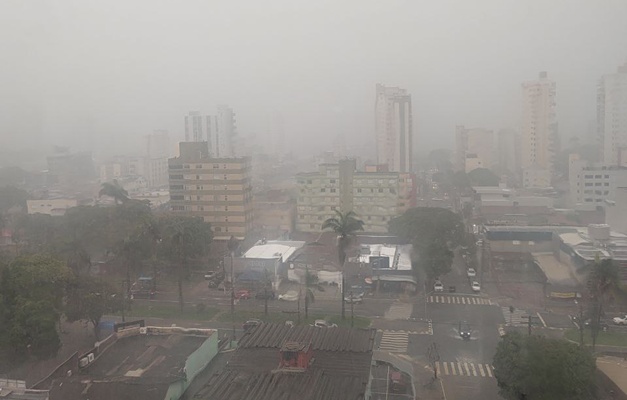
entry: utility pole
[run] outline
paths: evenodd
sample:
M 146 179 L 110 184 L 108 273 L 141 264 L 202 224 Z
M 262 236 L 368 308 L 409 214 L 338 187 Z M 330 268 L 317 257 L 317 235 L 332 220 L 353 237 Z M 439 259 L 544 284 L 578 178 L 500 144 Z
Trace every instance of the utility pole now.
M 231 271 L 231 311 L 232 333 L 232 339 L 234 342 L 236 338 L 235 327 L 235 318 L 234 314 L 235 310 L 234 306 L 235 304 L 234 281 L 234 264 L 233 266 L 234 251 L 230 251 Z
M 351 304 L 351 328 L 355 327 L 354 326 L 354 302 L 353 293 L 351 290 L 350 294 Z M 344 299 L 343 300 L 344 302 Z
M 341 318 L 343 322 L 345 319 L 345 303 L 344 299 L 345 295 L 345 282 L 344 271 L 342 271 L 342 278 L 341 285 L 342 283 L 341 292 Z
M 532 314 L 528 315 L 528 336 L 531 336 L 532 328 L 531 330 L 532 324 Z

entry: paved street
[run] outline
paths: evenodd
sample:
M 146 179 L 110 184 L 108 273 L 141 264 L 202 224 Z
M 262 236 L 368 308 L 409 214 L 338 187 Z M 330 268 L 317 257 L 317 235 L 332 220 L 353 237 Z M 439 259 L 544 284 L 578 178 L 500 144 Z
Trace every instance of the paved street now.
M 411 335 L 407 353 L 412 358 L 428 361 L 427 349 L 435 343 L 437 358 L 436 366 L 447 400 L 476 399 L 486 400 L 499 399 L 496 381 L 493 374 L 492 361 L 496 347 L 500 339 L 499 327 L 505 323 L 502 310 L 485 294 L 474 294 L 471 288 L 462 257 L 456 257 L 452 272 L 440 279 L 446 289 L 453 284 L 456 288 L 456 293 L 430 293 L 426 296 L 418 296 L 417 303 L 414 307 L 412 318 L 431 320 L 433 335 Z M 460 327 L 464 327 L 470 326 L 471 336 L 469 340 L 462 339 L 460 335 Z

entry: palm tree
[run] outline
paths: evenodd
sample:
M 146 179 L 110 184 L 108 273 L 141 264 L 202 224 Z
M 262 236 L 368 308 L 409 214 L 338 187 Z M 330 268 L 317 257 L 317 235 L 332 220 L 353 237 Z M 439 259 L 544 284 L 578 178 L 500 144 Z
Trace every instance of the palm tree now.
M 364 221 L 357 219 L 357 214 L 352 211 L 344 213 L 338 210 L 335 210 L 336 216 L 328 219 L 322 224 L 322 231 L 329 228 L 339 235 L 337 243 L 338 249 L 338 255 L 340 266 L 343 266 L 346 258 L 346 251 L 350 243 L 350 239 L 354 236 L 357 231 L 363 231 Z
M 338 210 L 335 210 L 337 216 L 325 220 L 322 226 L 322 230 L 330 228 L 338 235 L 337 244 L 340 267 L 343 268 L 346 257 L 346 251 L 350 243 L 350 241 L 357 231 L 363 231 L 364 222 L 357 218 L 357 214 L 352 211 L 344 213 Z M 345 320 L 345 288 L 344 275 L 342 275 L 342 284 L 341 303 L 342 301 L 341 314 L 342 320 Z
M 125 203 L 129 200 L 128 193 L 118 182 L 117 180 L 113 180 L 113 182 L 106 182 L 102 183 L 101 188 L 99 192 L 99 197 L 105 196 L 112 197 L 116 204 L 121 204 Z
M 601 323 L 601 317 L 604 311 L 603 306 L 608 293 L 614 288 L 618 286 L 619 279 L 618 268 L 612 259 L 608 259 L 600 260 L 598 254 L 595 261 L 591 266 L 592 268 L 589 275 L 588 286 L 592 300 L 591 315 L 591 328 L 592 346 L 594 350 Z

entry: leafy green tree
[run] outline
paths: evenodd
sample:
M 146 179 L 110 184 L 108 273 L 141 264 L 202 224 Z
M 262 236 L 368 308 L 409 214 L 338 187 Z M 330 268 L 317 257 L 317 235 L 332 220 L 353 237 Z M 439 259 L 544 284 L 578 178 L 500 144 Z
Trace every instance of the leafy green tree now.
M 588 288 L 590 292 L 591 300 L 591 306 L 590 313 L 591 319 L 590 323 L 592 343 L 593 350 L 595 348 L 596 342 L 601 326 L 601 321 L 604 311 L 604 307 L 607 301 L 607 297 L 611 290 L 618 287 L 619 279 L 618 265 L 611 259 L 600 260 L 597 255 L 595 262 L 591 266 L 588 282 Z
M 352 211 L 344 213 L 338 210 L 335 210 L 336 216 L 325 220 L 322 225 L 322 230 L 331 229 L 338 235 L 338 258 L 341 266 L 343 266 L 346 258 L 346 251 L 350 243 L 351 238 L 355 236 L 356 232 L 364 230 L 364 222 L 357 217 L 357 214 Z
M 60 343 L 56 327 L 62 309 L 66 286 L 71 276 L 71 272 L 64 263 L 50 256 L 38 255 L 20 257 L 11 262 L 9 266 L 3 269 L 0 285 L 0 301 L 2 305 L 5 332 L 4 343 L 16 357 L 32 354 L 38 357 L 47 357 L 55 354 L 59 347 Z
M 349 211 L 343 214 L 340 210 L 335 210 L 336 216 L 325 220 L 322 226 L 322 230 L 331 229 L 338 235 L 337 243 L 338 257 L 341 269 L 344 265 L 346 257 L 346 252 L 350 244 L 350 240 L 355 236 L 356 232 L 363 231 L 364 222 L 358 218 L 356 213 Z M 341 318 L 345 320 L 345 285 L 344 278 L 342 278 L 341 303 Z
M 433 280 L 450 272 L 454 255 L 447 245 L 440 242 L 433 242 L 421 247 L 418 253 L 417 260 L 413 262 L 414 273 L 418 274 L 420 270 L 423 271 L 429 280 Z
M 209 246 L 213 238 L 213 235 L 210 224 L 206 223 L 202 218 L 170 215 L 164 215 L 158 220 L 162 239 L 162 243 L 160 247 L 161 254 L 166 258 L 172 261 L 176 267 L 176 272 L 178 284 L 178 290 L 179 304 L 182 311 L 184 306 L 183 291 L 183 281 L 188 273 L 188 264 L 190 259 L 203 256 L 207 254 L 209 250 Z
M 490 170 L 486 168 L 478 168 L 473 170 L 468 173 L 468 178 L 472 186 L 499 186 L 500 179 L 495 173 Z
M 408 210 L 402 215 L 390 221 L 389 228 L 390 233 L 403 238 L 411 242 L 418 247 L 422 247 L 434 242 L 448 244 L 454 247 L 462 244 L 464 236 L 464 225 L 460 216 L 447 209 L 435 207 L 416 207 Z
M 593 356 L 588 350 L 573 343 L 560 339 L 552 339 L 540 336 L 525 336 L 517 332 L 512 332 L 505 335 L 499 343 L 493 360 L 494 370 L 501 396 L 509 400 L 542 400 L 546 399 L 557 400 L 585 400 L 594 398 L 594 381 L 596 366 Z
M 117 180 L 113 180 L 112 182 L 106 182 L 102 183 L 101 188 L 99 192 L 99 197 L 106 196 L 113 198 L 116 204 L 123 204 L 130 200 L 129 199 L 128 192 L 119 184 Z
M 81 276 L 72 280 L 68 286 L 65 313 L 68 321 L 86 320 L 92 323 L 96 337 L 98 337 L 98 326 L 103 315 L 115 313 L 122 310 L 124 303 L 123 296 L 109 283 L 90 276 Z
M 8 211 L 14 207 L 19 207 L 25 210 L 26 208 L 26 202 L 30 197 L 29 193 L 22 189 L 20 189 L 14 186 L 6 186 L 4 187 L 0 187 L 0 213 L 4 213 Z

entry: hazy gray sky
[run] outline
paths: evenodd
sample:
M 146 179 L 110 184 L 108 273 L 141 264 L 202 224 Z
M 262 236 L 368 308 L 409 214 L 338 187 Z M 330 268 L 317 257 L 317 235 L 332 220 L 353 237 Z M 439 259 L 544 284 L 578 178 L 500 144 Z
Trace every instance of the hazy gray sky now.
M 416 151 L 452 144 L 455 124 L 495 128 L 518 126 L 521 82 L 546 69 L 557 84 L 558 118 L 562 137 L 585 134 L 596 113 L 596 83 L 602 74 L 612 72 L 627 59 L 627 0 L 530 0 L 332 1 L 264 0 L 241 1 L 81 0 L 0 0 L 0 145 L 20 146 L 36 143 L 76 143 L 74 147 L 115 148 L 120 153 L 135 139 L 156 129 L 168 129 L 175 138 L 183 137 L 183 115 L 191 109 L 213 114 L 217 104 L 227 103 L 236 110 L 239 132 L 265 134 L 269 115 L 279 113 L 284 117 L 286 136 L 294 148 L 304 148 L 306 153 L 331 147 L 333 137 L 344 132 L 348 142 L 373 143 L 374 86 L 377 82 L 405 87 L 412 93 Z

